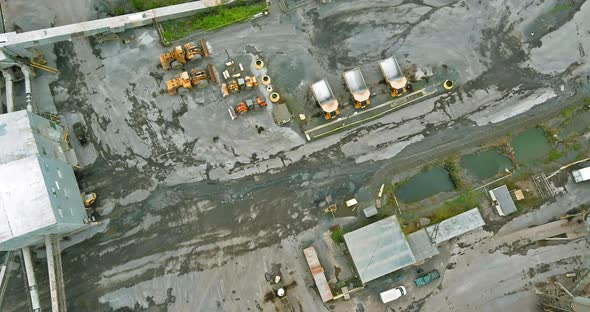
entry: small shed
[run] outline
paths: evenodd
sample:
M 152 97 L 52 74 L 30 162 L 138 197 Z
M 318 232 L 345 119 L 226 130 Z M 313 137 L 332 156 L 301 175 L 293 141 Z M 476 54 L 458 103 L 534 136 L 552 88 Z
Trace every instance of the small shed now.
M 572 174 L 576 183 L 585 181 L 590 180 L 590 167 L 586 167 L 581 169 L 572 171 Z
M 391 216 L 351 232 L 345 234 L 344 238 L 357 272 L 362 283 L 366 283 L 377 278 L 415 263 L 416 261 L 396 216 Z
M 517 209 L 508 189 L 506 185 L 501 186 L 489 191 L 489 194 L 495 207 L 497 211 L 500 216 L 505 216 L 513 213 L 517 211 Z

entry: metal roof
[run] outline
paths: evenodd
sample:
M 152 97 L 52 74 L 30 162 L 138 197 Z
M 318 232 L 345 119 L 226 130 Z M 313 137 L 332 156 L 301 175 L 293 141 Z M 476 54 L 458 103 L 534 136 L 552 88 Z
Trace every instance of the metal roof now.
M 575 182 L 580 182 L 588 180 L 590 180 L 590 167 L 586 167 L 581 169 L 572 171 L 572 175 L 574 176 Z
M 310 247 L 304 249 L 304 254 L 309 267 L 312 274 L 313 278 L 323 302 L 326 302 L 334 298 L 330 288 L 329 284 L 327 280 L 322 266 L 321 265 L 318 257 L 314 247 L 310 245 Z
M 409 245 L 415 257 L 416 261 L 421 261 L 432 257 L 439 254 L 438 247 L 432 243 L 431 239 L 425 229 L 420 230 L 415 232 L 408 235 L 407 237 Z
M 345 234 L 344 238 L 357 271 L 362 282 L 365 283 L 402 268 L 415 263 L 416 261 L 396 216 L 392 216 L 381 220 L 354 231 Z
M 28 116 L 27 110 L 20 111 L 6 114 L 0 114 L 0 147 L 0 164 L 6 163 L 26 157 L 37 154 L 38 150 Z
M 31 156 L 26 158 L 17 160 L 4 164 L 0 165 L 0 188 L 0 243 L 10 239 L 56 223 L 56 219 L 52 209 L 51 203 L 38 157 Z
M 435 243 L 438 244 L 483 226 L 485 223 L 477 207 L 472 209 L 428 227 L 426 228 L 426 232 Z
M 489 191 L 493 201 L 499 214 L 502 216 L 508 215 L 517 211 L 517 209 L 508 189 L 506 185 L 501 186 L 496 188 L 490 191 Z

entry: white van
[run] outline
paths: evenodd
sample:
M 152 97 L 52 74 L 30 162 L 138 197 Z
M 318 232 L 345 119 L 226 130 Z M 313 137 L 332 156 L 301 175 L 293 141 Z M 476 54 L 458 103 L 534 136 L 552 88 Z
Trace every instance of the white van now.
M 399 286 L 394 288 L 381 293 L 380 292 L 380 297 L 383 303 L 387 303 L 395 300 L 407 294 L 406 289 L 404 286 Z

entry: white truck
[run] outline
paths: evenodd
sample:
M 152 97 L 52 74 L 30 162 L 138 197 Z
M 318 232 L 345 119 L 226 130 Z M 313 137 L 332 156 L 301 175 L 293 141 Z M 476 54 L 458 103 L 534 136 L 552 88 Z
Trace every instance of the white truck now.
M 404 286 L 399 286 L 381 293 L 380 294 L 380 298 L 384 304 L 395 300 L 407 294 L 406 289 Z

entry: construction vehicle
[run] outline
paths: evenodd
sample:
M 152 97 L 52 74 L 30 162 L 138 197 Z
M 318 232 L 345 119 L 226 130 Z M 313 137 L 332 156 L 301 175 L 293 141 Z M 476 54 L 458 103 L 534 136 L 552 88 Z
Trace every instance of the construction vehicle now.
M 246 76 L 242 78 L 233 79 L 226 83 L 221 83 L 222 96 L 225 97 L 229 96 L 230 93 L 234 93 L 239 91 L 243 89 L 249 90 L 259 85 L 258 79 L 254 76 Z
M 181 68 L 185 64 L 190 61 L 194 61 L 203 58 L 207 58 L 211 55 L 212 49 L 209 43 L 205 40 L 201 39 L 198 46 L 194 42 L 189 42 L 181 46 L 176 46 L 171 50 L 165 53 L 160 55 L 160 62 L 163 69 L 168 70 L 172 68 L 177 69 Z
M 88 208 L 92 206 L 96 200 L 97 196 L 96 193 L 92 192 L 88 193 L 81 193 L 81 197 L 83 201 L 84 206 Z
M 328 120 L 334 118 L 340 114 L 339 105 L 338 101 L 335 97 L 326 79 L 321 80 L 316 82 L 311 85 L 311 89 L 314 96 L 316 100 L 322 109 L 323 110 L 325 119 Z
M 360 69 L 358 67 L 351 70 L 344 72 L 343 76 L 347 86 L 355 101 L 354 107 L 357 109 L 364 108 L 370 104 L 370 92 L 366 85 L 364 78 Z
M 83 125 L 79 122 L 78 122 L 73 125 L 73 130 L 76 137 L 80 143 L 81 145 L 85 145 L 89 142 L 88 141 L 85 129 Z
M 245 101 L 240 102 L 235 108 L 228 108 L 228 111 L 232 120 L 236 119 L 237 118 L 239 114 L 245 113 L 249 111 L 255 110 L 262 107 L 266 107 L 267 105 L 267 101 L 266 103 L 264 96 L 260 96 L 254 99 L 249 99 Z
M 196 69 L 192 69 L 190 73 L 186 72 L 182 72 L 179 76 L 173 79 L 166 81 L 166 86 L 167 90 L 170 95 L 175 95 L 179 93 L 184 93 L 190 89 L 194 86 L 201 86 L 206 81 L 210 81 L 217 84 L 219 80 L 217 72 L 215 68 L 212 64 L 208 64 L 206 70 Z
M 407 78 L 403 74 L 399 65 L 397 61 L 394 57 L 390 57 L 379 62 L 379 66 L 385 79 L 392 89 L 391 93 L 392 97 L 400 96 L 407 90 L 411 89 L 411 85 L 408 82 Z

